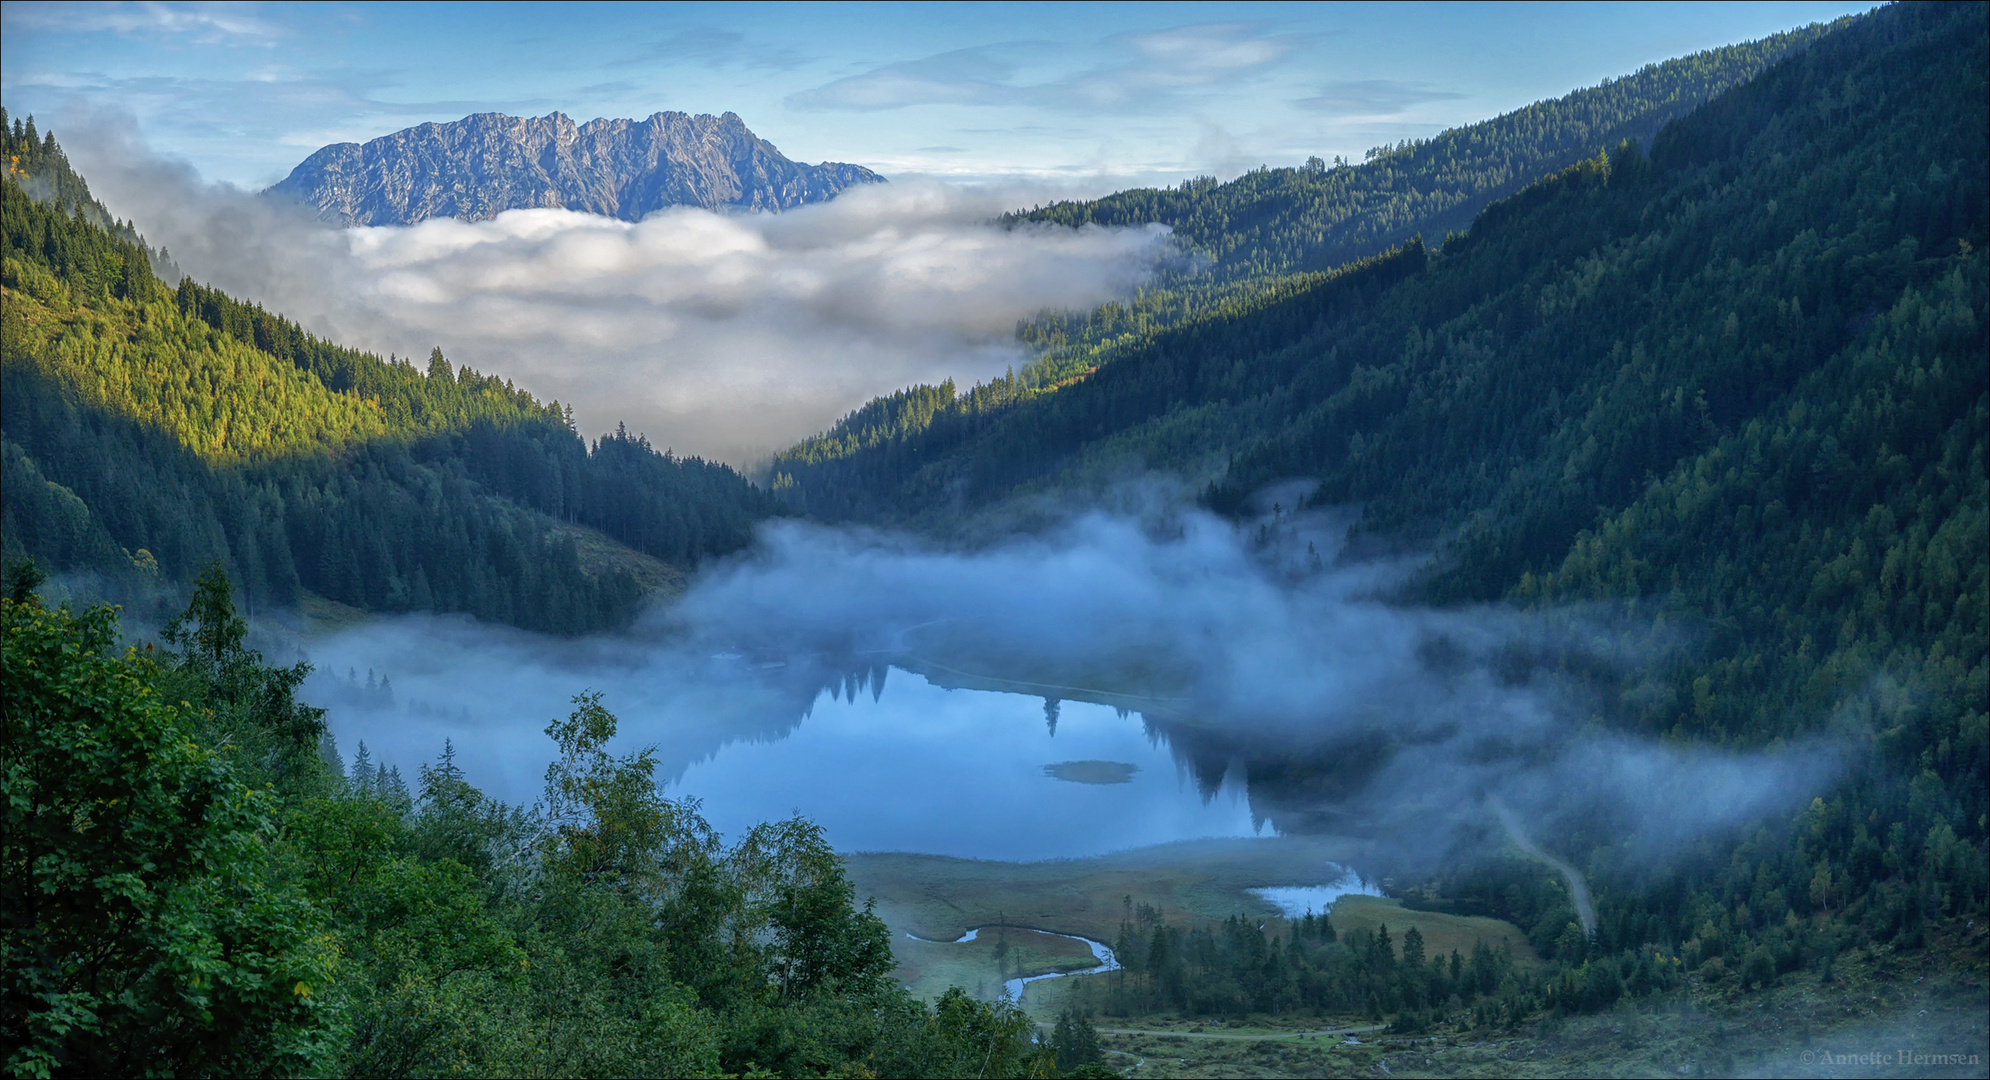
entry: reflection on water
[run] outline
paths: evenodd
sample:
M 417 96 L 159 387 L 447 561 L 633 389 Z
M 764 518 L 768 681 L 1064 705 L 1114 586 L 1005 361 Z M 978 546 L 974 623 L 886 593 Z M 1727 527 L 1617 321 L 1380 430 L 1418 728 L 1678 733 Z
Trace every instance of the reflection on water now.
M 1240 776 L 1214 786 L 1178 766 L 1167 745 L 1139 716 L 1114 707 L 1066 698 L 1047 711 L 1043 696 L 936 685 L 923 675 L 878 664 L 843 670 L 810 670 L 807 664 L 594 645 L 576 650 L 550 678 L 545 664 L 493 664 L 488 631 L 458 639 L 440 619 L 417 650 L 368 654 L 373 638 L 358 635 L 315 642 L 312 655 L 319 668 L 304 696 L 331 708 L 327 722 L 348 758 L 363 740 L 375 762 L 396 766 L 408 780 L 451 739 L 471 780 L 495 797 L 528 804 L 538 796 L 553 749 L 543 727 L 572 708 L 568 699 L 580 688 L 599 690 L 621 721 L 617 750 L 653 745 L 671 795 L 698 797 L 713 827 L 735 837 L 756 822 L 800 813 L 820 823 L 839 850 L 908 851 L 1001 860 L 1079 857 L 1186 839 L 1257 834 Z M 349 693 L 347 671 L 391 672 L 393 695 Z M 521 640 L 519 648 L 544 649 L 543 639 Z
M 1054 736 L 1046 732 L 1040 698 L 984 691 L 943 689 L 918 676 L 897 671 L 881 694 L 819 699 L 805 722 L 780 741 L 732 744 L 685 771 L 679 790 L 704 798 L 706 815 L 722 832 L 734 833 L 765 817 L 801 813 L 824 825 L 832 842 L 844 850 L 900 850 L 1005 860 L 1075 857 L 1190 838 L 1254 834 L 1248 806 L 1229 792 L 1205 803 L 1194 784 L 1180 776 L 1165 746 L 1150 741 L 1140 721 L 1103 706 L 1066 700 Z M 1063 783 L 1045 773 L 1046 761 L 1073 757 L 1132 766 L 1124 783 Z M 635 719 L 626 729 L 642 739 L 645 723 Z
M 1379 887 L 1365 881 L 1350 868 L 1342 877 L 1330 885 L 1318 886 L 1292 886 L 1253 888 L 1248 891 L 1263 898 L 1278 908 L 1285 917 L 1293 919 L 1301 918 L 1307 914 L 1325 914 L 1340 897 L 1348 895 L 1381 896 Z
M 408 777 L 453 737 L 461 766 L 490 794 L 515 804 L 536 799 L 552 747 L 541 733 L 579 691 L 595 690 L 624 722 L 620 750 L 648 744 L 676 793 L 702 796 L 725 829 L 797 810 L 820 818 L 838 846 L 1008 858 L 1073 856 L 1181 838 L 1240 835 L 1264 824 L 1280 834 L 1355 837 L 1371 842 L 1363 868 L 1414 876 L 1507 841 L 1486 800 L 1496 797 L 1548 850 L 1559 837 L 1636 840 L 1629 858 L 1670 859 L 1702 836 L 1809 801 L 1848 759 L 1828 742 L 1751 755 L 1667 746 L 1612 731 L 1641 730 L 1678 642 L 1639 615 L 1481 607 L 1416 608 L 1387 601 L 1422 561 L 1345 559 L 1336 539 L 1353 518 L 1273 513 L 1251 542 L 1241 522 L 1169 509 L 1171 495 L 1132 515 L 1090 514 L 988 545 L 950 551 L 907 537 L 789 523 L 768 525 L 751 551 L 708 567 L 687 595 L 614 636 L 558 641 L 456 617 L 410 616 L 376 620 L 309 644 L 319 670 L 304 698 L 333 708 L 331 725 L 349 755 L 359 740 Z

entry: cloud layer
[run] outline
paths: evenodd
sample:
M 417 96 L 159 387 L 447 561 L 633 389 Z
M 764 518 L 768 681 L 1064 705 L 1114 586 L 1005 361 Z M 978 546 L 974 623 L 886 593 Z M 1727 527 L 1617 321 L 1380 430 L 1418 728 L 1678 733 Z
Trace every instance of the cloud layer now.
M 914 383 L 987 378 L 1024 358 L 1011 340 L 1015 321 L 1044 308 L 1085 308 L 1136 287 L 1168 246 L 1164 229 L 1001 229 L 989 220 L 1028 194 L 922 183 L 873 186 L 782 215 L 724 215 L 678 207 L 633 224 L 564 210 L 515 210 L 483 223 L 436 219 L 410 228 L 332 229 L 237 189 L 203 184 L 188 169 L 153 159 L 127 129 L 101 125 L 72 134 L 73 155 L 101 198 L 198 279 L 259 301 L 344 344 L 417 357 L 438 344 L 452 360 L 508 377 L 537 394 L 573 405 L 583 431 L 599 432 L 624 421 L 659 445 L 742 464 L 814 432 L 875 395 Z
M 19 10 L 9 12 L 8 24 L 21 30 L 72 33 L 108 32 L 131 36 L 171 37 L 190 36 L 198 43 L 233 42 L 265 44 L 283 36 L 283 29 L 243 6 L 218 4 L 174 5 L 152 3 L 49 3 L 16 5 Z
M 1210 23 L 1113 36 L 1081 50 L 1047 40 L 1001 42 L 886 64 L 788 96 L 789 107 L 809 111 L 874 111 L 922 105 L 1024 106 L 1115 113 L 1181 112 L 1184 92 L 1227 84 L 1266 72 L 1313 37 L 1309 34 L 1273 33 L 1254 23 Z
M 942 821 L 972 818 L 998 800 L 987 774 L 1022 754 L 1016 786 L 1040 783 L 1039 764 L 1064 748 L 994 746 L 949 756 L 920 748 L 944 722 L 971 751 L 1002 729 L 1043 741 L 1043 721 L 1059 713 L 1112 727 L 1107 707 L 1128 711 L 1122 735 L 1152 737 L 1180 768 L 1145 813 L 1213 797 L 1217 814 L 1180 827 L 1237 831 L 1218 793 L 1245 789 L 1251 818 L 1283 831 L 1367 837 L 1400 868 L 1497 845 L 1493 800 L 1512 808 L 1545 846 L 1576 832 L 1629 845 L 1624 850 L 1654 866 L 1708 834 L 1789 810 L 1825 790 L 1839 763 L 1825 743 L 1756 754 L 1676 747 L 1616 734 L 1590 720 L 1635 687 L 1672 646 L 1636 644 L 1592 613 L 1420 609 L 1379 600 L 1415 563 L 1335 560 L 1346 517 L 1275 514 L 1262 533 L 1155 500 L 1146 514 L 1081 513 L 1039 534 L 963 551 L 903 536 L 784 523 L 769 527 L 752 553 L 702 574 L 682 601 L 624 637 L 560 643 L 445 619 L 373 623 L 316 647 L 333 672 L 379 666 L 405 697 L 397 713 L 333 712 L 342 741 L 396 739 L 404 771 L 452 731 L 499 787 L 520 797 L 551 751 L 537 729 L 579 688 L 603 689 L 633 742 L 656 741 L 666 773 L 700 796 L 700 777 L 730 773 L 690 767 L 711 755 L 781 757 L 746 745 L 815 738 L 815 760 L 842 764 L 800 772 L 756 806 L 714 808 L 725 817 L 783 814 L 807 793 L 835 814 L 841 790 L 858 802 L 928 761 L 919 813 Z M 972 720 L 971 694 L 885 701 L 869 711 L 890 664 L 944 687 L 1001 691 L 1025 718 Z M 928 843 L 868 826 L 866 844 Z M 1064 756 L 1140 761 L 1131 751 L 1075 751 Z M 831 698 L 851 701 L 832 721 L 811 718 Z M 862 737 L 861 755 L 827 734 L 838 727 Z M 941 847 L 937 852 L 985 857 L 999 848 Z
M 1141 710 L 1206 788 L 1241 766 L 1249 775 L 1253 808 L 1284 829 L 1362 832 L 1399 844 L 1407 858 L 1441 858 L 1455 828 L 1484 826 L 1486 798 L 1495 796 L 1549 830 L 1592 828 L 1628 837 L 1655 859 L 1698 837 L 1816 795 L 1838 767 L 1835 751 L 1822 743 L 1755 755 L 1671 747 L 1613 734 L 1591 719 L 1618 711 L 1680 643 L 1621 633 L 1599 612 L 1520 613 L 1501 607 L 1435 611 L 1380 600 L 1416 563 L 1406 560 L 1337 562 L 1345 516 L 1270 514 L 1261 532 L 1186 510 L 1140 518 L 1092 512 L 1039 536 L 1020 537 L 967 554 L 909 539 L 785 523 L 769 527 L 753 557 L 706 577 L 669 616 L 695 635 L 775 652 L 898 656 L 911 663 L 1048 685 L 1111 689 L 1145 685 L 1147 697 L 1094 697 Z

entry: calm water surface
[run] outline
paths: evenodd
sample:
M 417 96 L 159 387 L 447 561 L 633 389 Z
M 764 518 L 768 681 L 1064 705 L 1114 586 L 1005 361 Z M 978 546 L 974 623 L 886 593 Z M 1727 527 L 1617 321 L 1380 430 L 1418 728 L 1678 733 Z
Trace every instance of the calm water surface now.
M 847 679 L 808 677 L 779 663 L 580 646 L 548 662 L 542 642 L 434 619 L 411 639 L 356 632 L 311 643 L 315 674 L 303 696 L 329 709 L 328 723 L 348 762 L 363 740 L 374 762 L 394 766 L 412 787 L 419 769 L 451 739 L 470 781 L 495 797 L 524 804 L 537 800 L 554 747 L 543 731 L 549 721 L 570 711 L 573 692 L 596 689 L 621 722 L 616 752 L 654 746 L 668 794 L 701 798 L 707 820 L 730 837 L 758 822 L 800 813 L 822 824 L 834 846 L 847 851 L 897 850 L 1003 860 L 1079 857 L 1184 839 L 1257 835 L 1239 778 L 1206 800 L 1138 715 L 1075 700 L 1058 703 L 1054 735 L 1041 696 L 939 687 L 916 673 L 880 667 Z M 368 673 L 386 676 L 387 688 L 367 690 Z
M 1165 745 L 1149 739 L 1139 718 L 1101 705 L 1062 701 L 1054 736 L 1048 730 L 1043 699 L 1013 694 L 936 687 L 918 675 L 893 670 L 880 697 L 861 691 L 855 699 L 822 697 L 796 731 L 777 741 L 732 743 L 685 772 L 678 789 L 705 798 L 708 819 L 728 834 L 765 818 L 800 813 L 824 825 L 833 844 L 845 850 L 901 850 L 1006 860 L 1077 857 L 1189 838 L 1255 835 L 1240 786 L 1228 786 L 1205 804 L 1192 781 L 1180 775 Z M 1045 769 L 1069 762 L 1113 763 L 1135 767 L 1125 782 L 1086 782 L 1056 778 Z M 1052 769 L 1085 776 L 1088 769 Z M 1092 769 L 1110 776 L 1127 770 Z

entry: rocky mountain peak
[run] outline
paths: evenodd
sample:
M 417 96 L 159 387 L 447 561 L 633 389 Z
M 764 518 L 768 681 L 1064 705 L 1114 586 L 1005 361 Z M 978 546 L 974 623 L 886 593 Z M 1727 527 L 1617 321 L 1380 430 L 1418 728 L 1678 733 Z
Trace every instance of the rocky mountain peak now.
M 856 184 L 884 182 L 881 176 L 860 166 L 831 162 L 809 165 L 792 161 L 752 132 L 739 116 L 658 112 L 645 119 L 595 119 L 581 125 L 557 110 L 539 118 L 480 112 L 449 123 L 425 123 L 363 143 L 336 143 L 316 151 L 265 194 L 304 202 L 329 220 L 346 225 L 409 225 L 435 216 L 482 220 L 514 208 L 563 208 L 633 220 L 669 206 L 778 211 L 828 199 Z

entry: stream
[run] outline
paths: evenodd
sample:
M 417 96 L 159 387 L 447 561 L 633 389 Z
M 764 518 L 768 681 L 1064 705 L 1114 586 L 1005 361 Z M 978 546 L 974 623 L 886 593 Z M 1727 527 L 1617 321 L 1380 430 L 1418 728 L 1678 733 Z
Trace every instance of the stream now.
M 1098 962 L 1096 967 L 1070 972 L 1055 972 L 1011 979 L 1004 983 L 1005 992 L 1018 1005 L 1028 984 L 1043 980 L 1075 975 L 1093 975 L 1118 970 L 1122 967 L 1110 947 L 1100 942 L 1080 936 L 1022 926 L 1012 926 L 1011 929 L 1023 930 L 1084 943 Z M 932 939 L 922 938 L 908 932 L 905 937 L 913 940 L 943 944 L 962 944 L 976 940 L 981 926 L 967 930 L 962 936 L 949 942 L 936 942 Z

